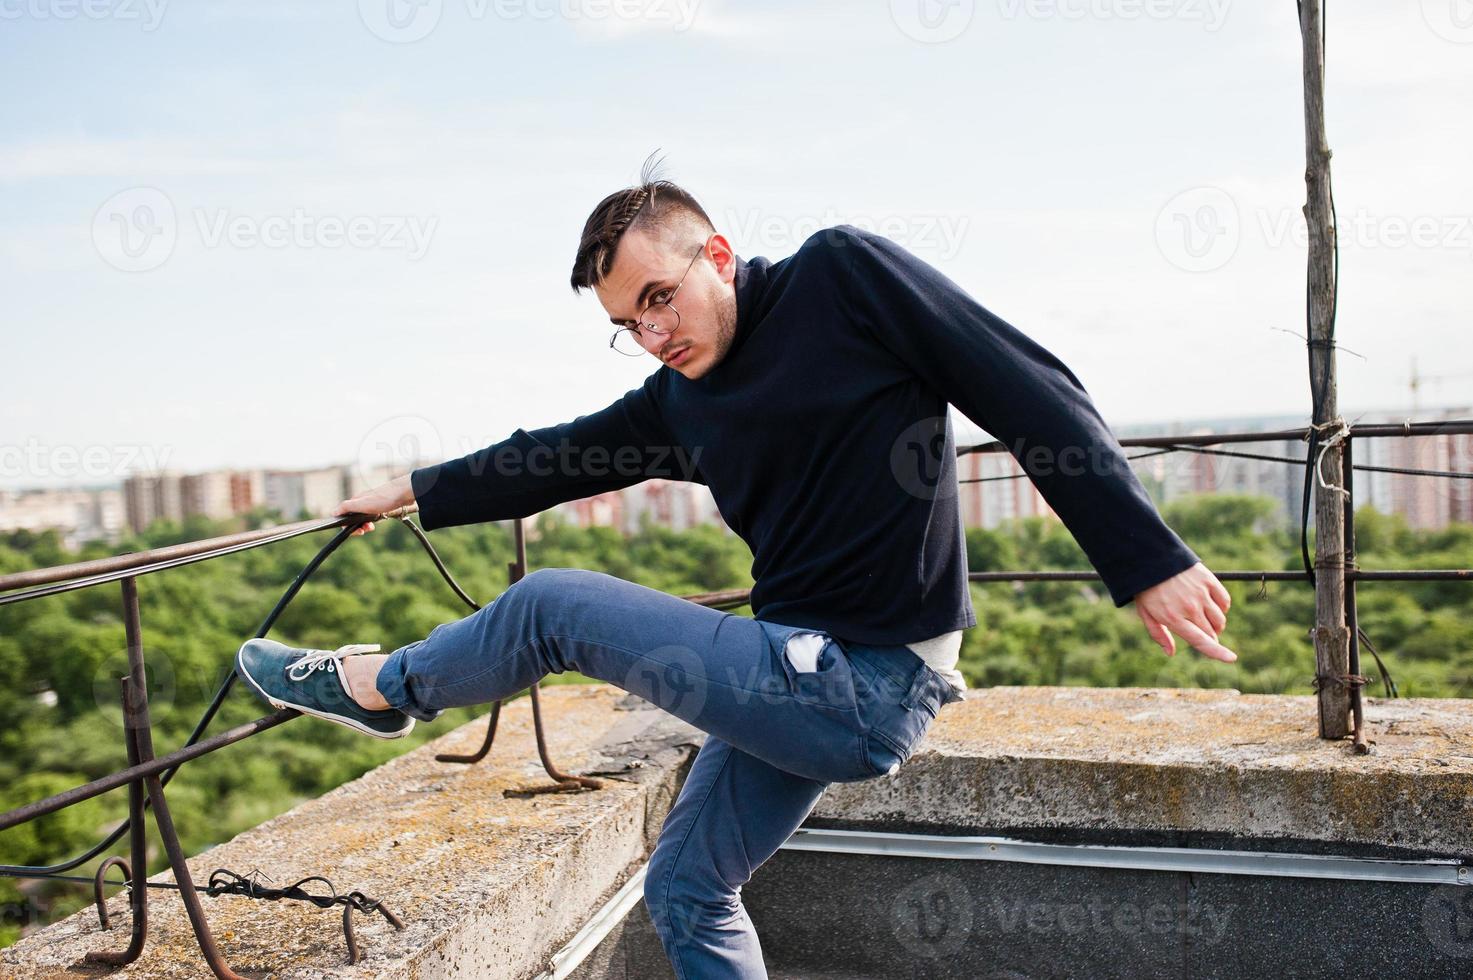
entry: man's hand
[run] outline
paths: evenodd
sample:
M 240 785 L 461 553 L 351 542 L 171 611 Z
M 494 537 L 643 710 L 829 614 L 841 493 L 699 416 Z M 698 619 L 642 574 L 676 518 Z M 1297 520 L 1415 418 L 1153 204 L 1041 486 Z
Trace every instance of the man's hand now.
M 352 513 L 379 515 L 413 503 L 415 499 L 410 482 L 411 477 L 407 474 L 342 502 L 334 509 L 332 516 L 339 516 Z M 352 536 L 358 536 L 373 530 L 374 524 L 371 520 L 352 531 Z
M 1151 636 L 1170 657 L 1175 653 L 1174 631 L 1206 657 L 1229 663 L 1236 661 L 1237 654 L 1217 642 L 1217 636 L 1226 629 L 1226 616 L 1231 600 L 1227 588 L 1200 562 L 1190 568 L 1137 594 L 1134 600 L 1136 610 Z

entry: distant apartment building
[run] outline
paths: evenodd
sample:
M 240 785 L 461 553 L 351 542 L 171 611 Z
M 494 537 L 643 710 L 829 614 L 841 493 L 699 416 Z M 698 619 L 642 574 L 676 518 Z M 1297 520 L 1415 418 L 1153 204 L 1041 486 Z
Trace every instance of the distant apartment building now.
M 338 466 L 299 471 L 275 470 L 218 470 L 187 474 L 164 472 L 134 474 L 124 480 L 122 491 L 127 526 L 137 534 L 157 519 L 180 521 L 195 514 L 220 521 L 262 506 L 278 509 L 286 520 L 294 519 L 304 509 L 315 516 L 328 513 L 343 499 L 347 468 Z
M 1133 457 L 1131 465 L 1159 505 L 1191 494 L 1212 493 L 1244 494 L 1268 497 L 1275 503 L 1274 515 L 1282 521 L 1297 515 L 1304 474 L 1305 442 L 1297 439 L 1277 439 L 1259 442 L 1221 444 L 1163 453 L 1152 447 L 1126 447 L 1126 457 Z M 1117 438 L 1126 439 L 1135 436 L 1202 436 L 1230 432 L 1270 432 L 1303 427 L 1306 421 L 1299 417 L 1255 417 L 1174 422 L 1164 425 L 1144 425 L 1114 428 Z M 1269 457 L 1255 460 L 1244 456 Z
M 975 453 L 960 454 L 957 460 L 958 499 L 963 526 L 993 529 L 1010 520 L 1033 516 L 1052 516 L 1053 512 L 1038 489 L 1023 473 L 1022 468 L 1013 456 L 1005 452 Z M 971 445 L 991 441 L 985 438 L 959 439 L 960 444 Z
M 580 527 L 612 527 L 629 534 L 637 533 L 644 521 L 678 531 L 705 524 L 727 529 L 710 491 L 704 484 L 661 479 L 650 479 L 620 491 L 612 491 L 560 504 L 553 509 L 563 520 Z
M 1464 475 L 1463 477 L 1438 477 L 1376 472 L 1356 474 L 1357 498 L 1363 485 L 1367 488 L 1365 499 L 1380 510 L 1402 514 L 1411 528 L 1438 529 L 1454 522 L 1473 523 L 1473 479 L 1466 474 L 1473 474 L 1473 435 L 1439 433 L 1418 438 L 1388 438 L 1361 441 L 1354 449 L 1354 461 L 1392 468 L 1429 470 Z M 1419 419 L 1429 421 L 1473 417 L 1473 409 L 1455 414 L 1445 413 L 1438 419 Z M 1401 419 L 1382 418 L 1376 421 L 1397 422 Z
M 691 482 L 660 479 L 650 479 L 638 486 L 639 492 L 626 497 L 622 523 L 623 530 L 628 533 L 638 532 L 642 520 L 647 518 L 650 523 L 678 531 L 682 531 L 701 524 L 714 524 L 725 526 L 707 485 Z
M 220 470 L 182 476 L 180 480 L 180 493 L 184 514 L 205 516 L 214 519 L 224 519 L 249 510 L 265 501 L 264 474 L 260 471 L 237 471 Z
M 625 500 L 635 488 L 631 488 L 621 491 L 612 491 L 562 503 L 552 510 L 568 523 L 580 527 L 609 527 L 622 528 L 624 524 Z
M 1237 456 L 1185 451 L 1152 456 L 1131 464 L 1157 490 L 1160 504 L 1190 493 L 1240 493 L 1264 495 L 1275 501 L 1277 515 L 1291 524 L 1300 520 L 1306 471 L 1307 441 L 1300 439 L 1217 445 L 1208 449 L 1270 457 L 1275 459 L 1245 459 Z M 1384 513 L 1402 515 L 1410 527 L 1426 530 L 1443 528 L 1453 522 L 1473 522 L 1473 479 L 1358 469 L 1352 479 L 1355 507 L 1370 506 Z M 1460 474 L 1473 473 L 1473 435 L 1438 433 L 1426 436 L 1361 438 L 1354 441 L 1351 458 L 1354 465 Z M 1295 416 L 1226 419 L 1116 428 L 1120 439 L 1136 435 L 1206 435 L 1231 431 L 1264 432 L 1306 427 L 1307 417 Z M 1473 409 L 1462 407 L 1419 412 L 1417 421 L 1438 422 L 1473 418 Z M 1347 413 L 1347 421 L 1359 424 L 1399 424 L 1407 419 L 1393 412 Z M 1127 448 L 1127 456 L 1150 450 Z
M 285 521 L 296 520 L 305 511 L 308 516 L 328 515 L 347 495 L 346 490 L 347 476 L 345 467 L 334 466 L 308 470 L 275 470 L 264 473 L 264 502 L 267 507 L 278 511 Z
M 0 490 L 0 532 L 19 530 L 39 532 L 53 529 L 60 532 L 63 545 L 73 551 L 89 540 L 102 540 L 112 543 L 119 539 L 125 526 L 125 510 L 122 492 L 116 488 L 86 489 L 60 489 Z
M 134 474 L 125 479 L 122 487 L 127 525 L 135 532 L 139 532 L 158 519 L 181 521 L 184 516 L 181 475 L 171 471 L 159 471 L 150 473 Z

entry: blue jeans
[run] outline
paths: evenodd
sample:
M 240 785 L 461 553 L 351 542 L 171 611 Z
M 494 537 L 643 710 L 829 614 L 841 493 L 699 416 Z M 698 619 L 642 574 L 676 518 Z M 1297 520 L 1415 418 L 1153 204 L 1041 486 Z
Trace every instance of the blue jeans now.
M 783 625 L 722 612 L 598 572 L 562 567 L 533 571 L 483 608 L 391 653 L 378 675 L 377 688 L 389 704 L 420 720 L 431 720 L 444 709 L 506 699 L 551 674 L 574 670 L 631 692 L 708 733 L 665 823 L 650 862 L 644 893 L 647 909 L 677 976 L 683 980 L 767 977 L 759 943 L 740 898 L 741 887 L 809 815 L 828 783 L 862 781 L 892 772 L 912 754 L 942 705 L 962 697 L 907 647 L 854 644 L 815 629 Z M 787 641 L 801 632 L 824 636 L 816 671 L 797 672 L 784 654 Z

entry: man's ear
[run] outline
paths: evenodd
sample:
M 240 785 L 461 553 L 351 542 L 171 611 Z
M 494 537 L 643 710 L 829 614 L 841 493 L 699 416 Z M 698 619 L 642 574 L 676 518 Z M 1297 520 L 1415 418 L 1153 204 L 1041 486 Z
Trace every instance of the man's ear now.
M 726 284 L 733 283 L 736 269 L 736 256 L 728 240 L 722 235 L 718 233 L 711 236 L 706 243 L 706 248 L 721 281 Z

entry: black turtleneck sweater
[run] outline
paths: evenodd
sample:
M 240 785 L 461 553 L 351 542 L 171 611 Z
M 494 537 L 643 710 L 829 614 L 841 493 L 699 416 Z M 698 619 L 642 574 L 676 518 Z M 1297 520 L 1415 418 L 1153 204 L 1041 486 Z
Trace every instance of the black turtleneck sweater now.
M 826 631 L 842 639 L 877 645 L 911 643 L 975 625 L 958 503 L 954 440 L 948 402 L 1006 445 L 1099 572 L 1117 607 L 1199 559 L 1162 520 L 1080 382 L 1056 356 L 983 307 L 937 270 L 889 240 L 846 225 L 818 231 L 785 260 L 736 259 L 736 333 L 726 358 L 695 381 L 664 365 L 613 404 L 559 425 L 513 432 L 507 439 L 457 460 L 413 470 L 411 481 L 425 529 L 528 516 L 557 504 L 661 477 L 707 484 L 726 522 L 754 553 L 752 607 L 756 618 Z

